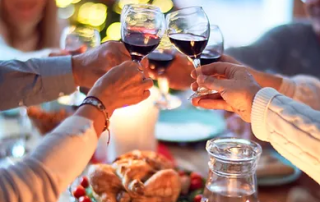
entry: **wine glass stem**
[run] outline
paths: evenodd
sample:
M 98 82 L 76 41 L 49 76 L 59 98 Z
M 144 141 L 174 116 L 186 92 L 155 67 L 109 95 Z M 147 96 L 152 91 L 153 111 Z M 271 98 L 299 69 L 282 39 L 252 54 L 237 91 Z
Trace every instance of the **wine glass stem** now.
M 195 58 L 193 61 L 193 66 L 194 64 L 195 69 L 201 68 L 201 63 L 199 58 Z M 200 94 L 208 94 L 208 89 L 199 86 L 197 90 L 197 93 Z M 200 72 L 199 70 L 199 74 L 202 74 L 201 70 Z
M 161 94 L 161 95 L 165 101 L 166 102 L 168 102 L 169 85 L 168 79 L 164 76 L 164 75 L 159 75 L 158 80 L 159 89 Z
M 143 66 L 141 64 L 141 60 L 132 58 L 132 61 L 137 63 L 139 65 L 139 69 L 138 67 L 139 71 L 141 71 L 143 74 L 144 70 L 143 72 Z

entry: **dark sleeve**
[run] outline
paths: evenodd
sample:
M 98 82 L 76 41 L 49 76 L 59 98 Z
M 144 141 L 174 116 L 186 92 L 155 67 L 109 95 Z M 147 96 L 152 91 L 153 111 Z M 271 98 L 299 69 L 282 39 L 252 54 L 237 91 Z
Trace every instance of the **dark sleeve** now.
M 241 47 L 230 48 L 225 51 L 226 54 L 232 56 L 241 62 L 249 66 L 258 70 L 263 71 L 269 70 L 275 72 L 279 71 L 281 67 L 281 59 L 286 50 L 285 49 L 284 40 L 287 40 L 288 36 L 288 31 L 287 26 L 280 26 L 271 30 L 266 33 L 254 43 L 250 45 Z
M 4 61 L 0 61 L 0 110 L 3 110 L 16 107 L 20 105 L 27 106 L 53 100 L 59 97 L 59 95 L 68 94 L 72 93 L 76 89 L 74 82 L 72 71 L 71 59 L 70 55 L 65 57 L 35 59 L 31 59 L 25 62 L 14 60 Z

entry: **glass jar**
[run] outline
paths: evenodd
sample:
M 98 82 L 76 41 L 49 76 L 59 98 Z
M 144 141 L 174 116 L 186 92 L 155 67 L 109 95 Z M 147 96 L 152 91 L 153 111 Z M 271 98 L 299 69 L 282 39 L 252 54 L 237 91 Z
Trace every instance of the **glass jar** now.
M 256 171 L 257 163 L 261 154 L 262 150 L 259 144 L 256 143 L 249 140 L 237 138 L 218 138 L 207 141 L 206 149 L 210 157 L 208 164 L 209 166 L 209 174 L 201 202 L 258 202 L 257 185 Z

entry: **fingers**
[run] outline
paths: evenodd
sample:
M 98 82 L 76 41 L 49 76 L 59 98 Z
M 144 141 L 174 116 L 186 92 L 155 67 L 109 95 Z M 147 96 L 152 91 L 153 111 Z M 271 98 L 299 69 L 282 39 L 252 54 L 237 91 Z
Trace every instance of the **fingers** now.
M 224 110 L 232 112 L 233 110 L 230 105 L 223 100 L 221 99 L 199 99 L 196 104 L 195 106 L 196 106 L 207 109 L 222 110 Z M 194 104 L 194 101 L 193 102 Z
M 211 90 L 215 90 L 219 92 L 223 91 L 225 88 L 229 86 L 229 80 L 222 79 L 218 79 L 214 77 L 211 77 L 203 75 L 199 75 L 197 78 L 197 82 L 199 86 L 204 87 Z
M 151 89 L 149 88 L 153 87 L 153 80 L 151 78 L 147 78 L 142 81 L 142 86 L 140 86 L 144 89 Z
M 198 91 L 197 90 L 199 86 L 197 82 L 193 82 L 191 85 L 191 89 L 194 91 Z

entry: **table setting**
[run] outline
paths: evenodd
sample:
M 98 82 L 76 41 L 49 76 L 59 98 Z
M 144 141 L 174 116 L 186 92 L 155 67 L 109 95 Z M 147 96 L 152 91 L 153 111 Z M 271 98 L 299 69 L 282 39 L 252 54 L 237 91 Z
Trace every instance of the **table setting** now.
M 99 139 L 96 151 L 87 167 L 80 176 L 71 183 L 68 188 L 60 197 L 59 202 L 163 202 L 281 202 L 320 201 L 319 185 L 271 147 L 265 147 L 254 141 L 249 136 L 245 137 L 229 128 L 223 112 L 196 108 L 191 104 L 189 99 L 199 96 L 218 93 L 201 87 L 194 93 L 190 90 L 171 92 L 167 72 L 178 51 L 187 56 L 195 68 L 218 61 L 223 54 L 224 46 L 223 34 L 217 25 L 211 24 L 201 7 L 193 7 L 174 11 L 165 17 L 156 6 L 141 4 L 129 4 L 124 7 L 121 14 L 121 39 L 130 54 L 133 61 L 143 67 L 142 59 L 148 58 L 151 73 L 156 75 L 157 85 L 152 88 L 150 97 L 138 104 L 117 109 L 110 119 L 109 131 L 104 132 Z M 60 97 L 57 101 L 45 105 L 25 108 L 17 116 L 9 117 L 1 114 L 0 141 L 0 166 L 4 167 L 13 164 L 31 151 L 47 133 L 51 131 L 74 112 L 87 95 L 78 89 L 74 94 Z M 96 30 L 88 28 L 78 28 L 73 26 L 65 29 L 61 38 L 61 48 L 69 51 L 74 55 L 84 52 L 101 44 Z M 141 68 L 141 72 L 146 70 Z M 9 144 L 9 140 L 14 142 Z

